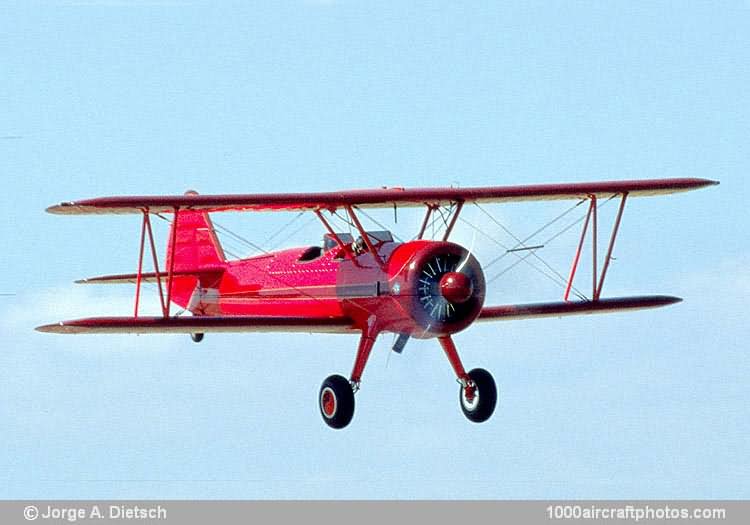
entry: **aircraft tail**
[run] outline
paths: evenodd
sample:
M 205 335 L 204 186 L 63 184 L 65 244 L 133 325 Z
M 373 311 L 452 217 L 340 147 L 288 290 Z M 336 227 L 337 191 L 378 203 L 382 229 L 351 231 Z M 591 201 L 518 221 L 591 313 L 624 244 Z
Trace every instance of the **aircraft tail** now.
M 169 269 L 174 259 L 174 280 L 172 284 L 172 301 L 196 314 L 219 314 L 218 305 L 214 297 L 226 266 L 226 258 L 208 213 L 203 211 L 182 210 L 177 212 L 170 229 L 164 273 Z
M 167 247 L 166 264 L 165 268 L 169 268 L 174 258 L 174 270 L 178 272 L 200 270 L 209 267 L 223 266 L 226 259 L 221 245 L 217 237 L 212 223 L 208 213 L 200 211 L 192 211 L 184 210 L 178 212 L 171 226 Z
M 171 226 L 167 245 L 165 265 L 159 267 L 159 272 L 144 272 L 140 274 L 129 274 L 109 275 L 80 280 L 75 282 L 87 284 L 110 284 L 148 282 L 164 285 L 172 302 L 198 315 L 217 315 L 221 313 L 217 299 L 221 281 L 227 266 L 225 255 L 208 213 L 203 211 L 182 210 L 177 212 Z

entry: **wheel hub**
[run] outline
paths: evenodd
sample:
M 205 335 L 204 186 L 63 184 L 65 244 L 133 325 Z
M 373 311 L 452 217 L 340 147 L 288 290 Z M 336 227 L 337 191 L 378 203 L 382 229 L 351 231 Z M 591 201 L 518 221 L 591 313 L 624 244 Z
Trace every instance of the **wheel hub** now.
M 467 384 L 463 389 L 463 402 L 467 409 L 471 409 L 475 408 L 478 396 L 476 385 L 472 384 Z
M 325 388 L 321 396 L 321 406 L 323 413 L 327 418 L 331 418 L 335 415 L 336 411 L 336 398 L 334 392 L 329 388 Z

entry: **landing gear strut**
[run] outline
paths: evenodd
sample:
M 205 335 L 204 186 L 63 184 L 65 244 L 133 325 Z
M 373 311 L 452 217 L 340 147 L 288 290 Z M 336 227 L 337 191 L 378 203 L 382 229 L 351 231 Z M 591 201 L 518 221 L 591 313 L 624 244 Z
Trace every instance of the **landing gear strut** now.
M 329 376 L 323 383 L 319 392 L 319 406 L 324 422 L 332 428 L 339 429 L 346 427 L 353 419 L 355 404 L 354 395 L 359 389 L 362 374 L 377 336 L 364 331 L 359 344 L 353 369 L 349 380 L 340 375 Z
M 445 352 L 452 366 L 460 384 L 459 395 L 460 406 L 465 416 L 471 421 L 477 423 L 483 422 L 489 419 L 493 413 L 497 402 L 497 391 L 494 379 L 488 371 L 478 368 L 466 373 L 451 337 L 439 337 L 439 341 Z

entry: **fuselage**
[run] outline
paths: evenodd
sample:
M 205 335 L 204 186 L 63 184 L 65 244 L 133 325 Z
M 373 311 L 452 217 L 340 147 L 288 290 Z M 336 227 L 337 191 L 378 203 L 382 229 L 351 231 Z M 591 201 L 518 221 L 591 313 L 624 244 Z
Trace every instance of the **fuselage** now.
M 317 246 L 286 249 L 250 258 L 225 262 L 222 273 L 201 277 L 176 277 L 173 286 L 173 301 L 197 315 L 246 315 L 351 318 L 356 326 L 362 328 L 377 321 L 377 331 L 388 331 L 420 337 L 428 337 L 462 330 L 476 318 L 484 300 L 484 279 L 478 263 L 465 249 L 453 243 L 419 240 L 402 243 L 386 240 L 372 243 L 375 253 L 356 243 L 336 245 L 325 250 Z M 440 291 L 440 278 L 459 267 L 472 278 L 469 300 L 453 304 L 445 299 Z

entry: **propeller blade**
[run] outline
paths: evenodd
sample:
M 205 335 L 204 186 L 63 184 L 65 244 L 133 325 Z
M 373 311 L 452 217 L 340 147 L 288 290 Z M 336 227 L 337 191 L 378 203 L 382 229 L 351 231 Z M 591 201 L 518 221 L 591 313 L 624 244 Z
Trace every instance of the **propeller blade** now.
M 468 261 L 471 257 L 475 246 L 477 231 L 473 230 L 472 242 L 469 250 L 465 258 L 459 264 L 454 271 L 461 272 L 463 268 Z

